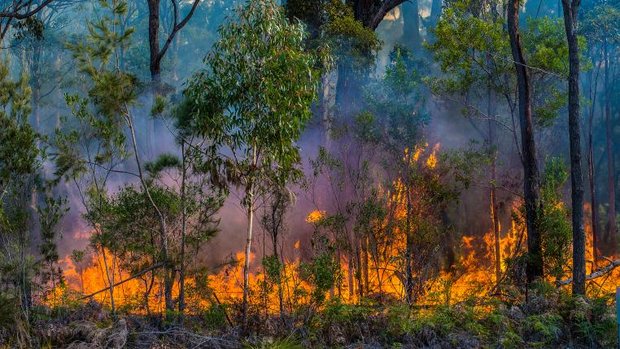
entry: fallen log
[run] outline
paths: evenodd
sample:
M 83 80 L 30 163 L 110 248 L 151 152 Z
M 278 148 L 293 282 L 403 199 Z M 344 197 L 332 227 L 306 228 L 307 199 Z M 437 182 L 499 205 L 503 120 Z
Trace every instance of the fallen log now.
M 116 287 L 121 285 L 129 281 L 139 277 L 151 271 L 159 268 L 164 266 L 164 263 L 159 263 L 151 266 L 137 273 L 132 275 L 128 278 L 118 282 L 112 285 L 100 290 L 87 295 L 81 297 L 79 300 L 90 298 L 96 295 L 106 291 L 110 289 L 112 287 Z
M 610 261 L 610 263 L 604 267 L 600 268 L 588 275 L 586 275 L 586 280 L 592 280 L 604 276 L 616 268 L 620 266 L 620 259 Z M 572 282 L 572 278 L 567 278 L 569 279 L 556 281 L 556 286 L 564 286 L 568 285 Z

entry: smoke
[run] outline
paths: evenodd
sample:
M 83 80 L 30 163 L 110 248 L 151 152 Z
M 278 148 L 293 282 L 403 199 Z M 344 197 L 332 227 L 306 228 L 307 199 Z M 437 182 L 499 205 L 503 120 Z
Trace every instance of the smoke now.
M 201 61 L 216 38 L 215 31 L 221 22 L 223 13 L 219 13 L 216 21 L 208 15 L 217 8 L 197 14 L 191 21 L 189 27 L 182 31 L 176 43 L 166 57 L 162 82 L 172 82 L 172 88 L 177 91 L 182 90 L 183 84 L 194 72 L 202 67 Z M 427 93 L 426 109 L 430 112 L 430 123 L 424 128 L 424 136 L 430 144 L 441 143 L 442 151 L 469 148 L 473 139 L 482 145 L 485 135 L 479 131 L 485 127 L 485 121 L 462 117 L 461 105 L 436 98 Z M 204 265 L 216 267 L 244 248 L 247 228 L 246 210 L 241 205 L 242 193 L 234 188 L 219 213 L 219 233 L 201 249 L 196 257 Z M 313 210 L 329 208 L 331 198 L 324 187 L 318 186 L 314 192 L 295 184 L 291 189 L 297 198 L 285 217 L 286 230 L 283 243 L 285 256 L 291 258 L 300 253 L 293 246 L 299 240 L 302 255 L 307 254 L 314 226 L 305 221 L 307 214 Z M 138 128 L 138 141 L 143 163 L 152 160 L 165 153 L 180 154 L 179 147 L 175 139 L 174 126 L 170 120 L 152 119 L 149 110 L 154 98 L 148 91 L 139 97 L 137 106 L 132 110 Z M 478 178 L 475 185 L 463 192 L 458 203 L 449 213 L 450 222 L 460 234 L 480 236 L 491 229 L 488 186 L 481 185 L 489 179 Z M 80 194 L 73 183 L 64 183 L 64 190 L 69 199 L 70 211 L 64 218 L 62 228 L 64 238 L 58 243 L 60 256 L 67 256 L 75 249 L 85 249 L 89 243 L 89 232 L 93 229 L 83 220 L 84 208 Z M 319 148 L 325 145 L 326 135 L 319 116 L 316 112 L 314 120 L 309 124 L 298 143 L 302 156 L 302 166 L 307 178 L 313 177 L 310 160 L 316 158 Z M 402 33 L 402 20 L 383 23 L 379 29 L 379 35 L 383 42 L 383 46 L 377 57 L 377 65 L 374 71 L 375 78 L 382 76 L 389 61 L 389 55 Z M 501 185 L 511 190 L 520 190 L 514 187 L 520 177 L 518 154 L 514 150 L 500 153 Z M 263 249 L 270 254 L 270 244 L 258 222 L 262 213 L 259 207 L 254 227 L 254 243 L 253 251 L 260 259 Z M 109 179 L 107 186 L 111 194 L 127 185 L 137 185 L 136 177 L 115 173 Z M 502 224 L 508 226 L 514 194 L 507 190 L 500 193 Z M 499 137 L 498 149 L 516 149 L 511 132 L 504 130 Z M 126 171 L 136 171 L 135 162 L 130 160 L 126 164 Z M 221 10 L 230 11 L 230 5 L 218 1 Z M 139 66 L 143 73 L 148 70 L 146 65 Z M 174 179 L 167 179 L 169 185 L 175 185 Z M 363 95 L 353 97 L 358 101 L 363 100 Z M 50 114 L 49 110 L 41 112 Z

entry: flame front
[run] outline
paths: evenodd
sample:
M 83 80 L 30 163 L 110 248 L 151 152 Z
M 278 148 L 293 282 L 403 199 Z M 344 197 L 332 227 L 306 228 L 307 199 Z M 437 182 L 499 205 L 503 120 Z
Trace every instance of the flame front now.
M 126 280 L 113 288 L 113 297 L 117 308 L 128 308 L 133 312 L 145 314 L 163 312 L 165 308 L 161 275 L 157 269 L 135 278 L 131 278 L 131 273 L 119 267 L 115 258 L 105 250 L 93 254 L 82 268 L 67 257 L 64 261 L 64 276 L 68 286 L 58 286 L 45 298 L 48 305 L 58 305 L 70 299 L 85 301 L 91 299 L 110 307 L 111 298 L 110 285 Z M 326 292 L 325 298 L 340 297 L 344 302 L 355 303 L 360 302 L 360 288 L 365 287 L 367 297 L 380 297 L 384 299 L 404 299 L 406 293 L 401 273 L 402 263 L 398 256 L 402 256 L 406 248 L 407 236 L 400 225 L 390 226 L 390 219 L 401 221 L 407 218 L 407 194 L 406 185 L 400 178 L 393 182 L 392 191 L 380 190 L 377 195 L 384 196 L 388 211 L 395 212 L 392 216 L 383 220 L 376 220 L 370 223 L 382 229 L 391 229 L 389 249 L 383 253 L 371 253 L 368 247 L 359 249 L 359 259 L 365 261 L 363 271 L 345 255 L 337 255 L 338 272 L 339 276 L 333 288 Z M 420 296 L 416 301 L 421 304 L 452 304 L 474 297 L 489 297 L 499 291 L 495 273 L 496 245 L 494 229 L 481 236 L 463 234 L 460 240 L 459 252 L 452 266 L 443 268 L 424 282 Z M 255 255 L 251 255 L 251 271 L 249 277 L 251 305 L 273 314 L 281 310 L 292 311 L 301 305 L 311 303 L 312 286 L 302 272 L 301 241 L 297 239 L 290 247 L 287 258 L 280 256 L 281 267 L 277 283 L 271 280 Z M 186 279 L 188 310 L 197 312 L 214 304 L 234 304 L 240 302 L 243 292 L 243 278 L 244 252 L 238 252 L 231 261 L 214 273 Z M 509 270 L 508 262 L 526 251 L 526 239 L 523 225 L 513 218 L 508 229 L 500 228 L 499 255 L 499 268 L 503 279 Z M 428 152 L 428 146 L 405 150 L 403 160 L 410 165 L 433 171 L 439 166 L 439 143 Z M 595 294 L 613 291 L 616 284 L 620 284 L 620 268 L 611 272 L 604 281 L 588 288 L 588 292 Z M 329 211 L 315 210 L 307 214 L 305 222 L 316 226 L 329 216 Z M 588 273 L 593 270 L 593 263 L 591 226 L 586 224 Z M 517 211 L 522 202 L 515 200 L 512 204 L 513 211 Z M 359 285 L 360 273 L 364 275 L 366 285 Z M 178 282 L 174 284 L 173 295 L 178 297 Z M 422 277 L 420 270 L 414 270 L 415 277 Z M 563 278 L 569 278 L 570 264 Z M 415 209 L 418 204 L 414 201 L 409 210 Z M 360 243 L 368 246 L 369 241 L 363 239 Z M 548 282 L 557 281 L 549 277 Z

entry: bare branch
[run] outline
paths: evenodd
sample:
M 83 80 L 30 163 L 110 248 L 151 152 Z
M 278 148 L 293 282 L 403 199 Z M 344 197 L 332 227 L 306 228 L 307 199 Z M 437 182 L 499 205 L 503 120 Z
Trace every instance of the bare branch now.
M 20 20 L 25 19 L 34 15 L 44 8 L 54 0 L 44 0 L 43 2 L 33 9 L 29 9 L 33 2 L 34 1 L 30 0 L 25 3 L 21 1 L 17 3 L 14 2 L 14 9 L 11 11 L 4 11 L 0 12 L 0 18 L 11 18 Z M 19 12 L 24 9 L 26 9 L 26 12 Z
M 597 270 L 586 276 L 586 281 L 592 280 L 606 275 L 612 271 L 616 268 L 620 266 L 620 259 L 612 261 L 606 266 Z M 560 280 L 556 282 L 556 286 L 564 286 L 568 285 L 572 282 L 572 278 L 564 280 Z

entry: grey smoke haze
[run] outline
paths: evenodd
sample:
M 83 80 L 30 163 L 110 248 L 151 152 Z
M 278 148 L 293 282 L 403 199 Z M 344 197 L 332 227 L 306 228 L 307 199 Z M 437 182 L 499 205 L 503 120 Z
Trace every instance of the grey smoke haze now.
M 483 138 L 474 125 L 484 128 L 484 122 L 479 120 L 468 120 L 462 116 L 461 105 L 440 100 L 429 96 L 427 106 L 431 122 L 425 129 L 424 135 L 430 144 L 441 143 L 443 150 L 466 148 L 474 138 L 481 144 Z M 194 38 L 182 33 L 178 41 L 179 49 L 171 52 L 166 56 L 163 81 L 172 83 L 177 92 L 182 90 L 184 81 L 194 72 L 202 67 L 201 61 L 216 38 L 215 29 L 226 14 L 230 14 L 233 0 L 220 7 L 216 20 L 212 20 L 206 15 L 194 17 L 191 28 L 209 27 L 208 34 L 196 47 Z M 219 264 L 230 255 L 242 250 L 245 240 L 247 219 L 245 211 L 240 204 L 240 194 L 233 190 L 219 214 L 220 221 L 219 234 L 200 251 L 200 260 L 209 265 Z M 139 100 L 138 105 L 133 111 L 139 127 L 139 142 L 145 161 L 151 160 L 163 153 L 179 154 L 179 148 L 175 141 L 171 122 L 158 120 L 154 124 L 154 142 L 149 142 L 143 135 L 151 127 L 149 114 L 152 97 L 146 92 Z M 484 233 L 490 229 L 488 194 L 484 187 L 473 187 L 464 193 L 458 206 L 451 215 L 452 223 L 461 234 L 476 235 Z M 303 248 L 308 244 L 313 227 L 305 221 L 306 214 L 315 209 L 328 207 L 328 193 L 318 193 L 315 197 L 296 186 L 294 190 L 297 200 L 286 216 L 285 252 L 291 252 L 293 244 L 299 240 Z M 81 217 L 84 208 L 73 184 L 66 184 L 71 211 L 63 220 L 64 239 L 59 242 L 59 251 L 63 257 L 75 249 L 84 249 L 88 244 L 88 233 L 90 229 Z M 402 33 L 402 19 L 381 24 L 378 33 L 384 44 L 377 57 L 376 76 L 382 76 L 389 61 L 388 56 Z M 307 127 L 298 144 L 302 152 L 304 170 L 310 174 L 309 160 L 315 158 L 325 138 L 321 124 L 317 118 Z M 507 169 L 515 172 L 515 178 L 520 175 L 518 159 L 511 133 L 503 132 L 501 138 L 500 149 L 511 149 L 500 155 L 500 160 Z M 136 182 L 134 178 L 114 174 L 107 185 L 112 192 L 125 185 Z M 504 222 L 509 220 L 511 195 L 504 192 L 500 201 L 506 202 L 502 213 Z M 262 249 L 262 232 L 259 224 L 255 224 L 256 241 L 253 251 L 259 254 Z M 128 167 L 132 168 L 134 162 L 128 161 Z M 141 66 L 143 79 L 145 65 Z M 318 202 L 326 207 L 317 207 Z M 421 3 L 424 12 L 426 5 Z M 506 174 L 505 178 L 510 178 L 510 174 Z

